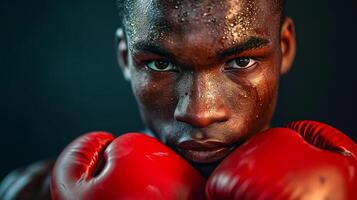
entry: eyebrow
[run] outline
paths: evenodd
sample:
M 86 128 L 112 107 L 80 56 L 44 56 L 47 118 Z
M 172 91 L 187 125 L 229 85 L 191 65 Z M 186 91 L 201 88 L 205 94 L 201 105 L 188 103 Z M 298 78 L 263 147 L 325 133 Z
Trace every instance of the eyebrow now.
M 133 49 L 138 50 L 150 52 L 160 55 L 167 58 L 174 59 L 175 55 L 170 52 L 161 46 L 157 44 L 159 43 L 154 43 L 150 41 L 139 41 L 133 45 Z
M 229 55 L 234 54 L 238 54 L 242 52 L 263 47 L 268 45 L 270 42 L 270 40 L 264 38 L 254 37 L 250 37 L 249 39 L 240 43 L 238 43 L 228 48 L 218 52 L 217 55 L 218 58 L 223 58 Z M 159 43 L 154 43 L 150 41 L 139 41 L 133 45 L 133 49 L 138 50 L 150 52 L 157 54 L 170 59 L 174 59 L 175 58 L 174 54 L 159 45 Z
M 249 39 L 240 43 L 234 45 L 230 47 L 229 48 L 219 52 L 217 54 L 219 58 L 223 58 L 229 55 L 234 54 L 238 54 L 243 52 L 246 51 L 254 49 L 261 48 L 268 45 L 270 42 L 271 44 L 270 40 L 264 38 L 254 37 L 250 37 Z

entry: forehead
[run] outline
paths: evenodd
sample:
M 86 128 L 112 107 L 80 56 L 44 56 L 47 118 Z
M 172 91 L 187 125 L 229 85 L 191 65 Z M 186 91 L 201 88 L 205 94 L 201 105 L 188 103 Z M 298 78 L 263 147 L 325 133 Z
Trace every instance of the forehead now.
M 127 31 L 130 43 L 134 43 L 138 41 L 148 40 L 167 44 L 188 43 L 192 46 L 196 43 L 202 45 L 203 39 L 205 44 L 216 45 L 211 43 L 220 43 L 224 46 L 227 41 L 231 43 L 238 43 L 250 36 L 268 36 L 270 32 L 272 20 L 278 21 L 279 14 L 275 10 L 271 0 L 134 0 L 128 6 L 129 11 L 127 17 L 126 23 Z

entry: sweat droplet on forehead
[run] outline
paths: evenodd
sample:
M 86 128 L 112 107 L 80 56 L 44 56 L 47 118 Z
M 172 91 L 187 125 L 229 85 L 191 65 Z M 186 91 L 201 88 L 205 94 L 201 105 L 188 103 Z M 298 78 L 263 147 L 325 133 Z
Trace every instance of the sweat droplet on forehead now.
M 196 0 L 182 0 L 178 1 L 168 0 L 141 0 L 135 5 L 131 15 L 129 24 L 131 31 L 132 40 L 142 40 L 144 39 L 153 41 L 158 40 L 166 40 L 170 37 L 182 38 L 183 42 L 185 35 L 195 32 L 204 32 L 207 37 L 213 36 L 215 40 L 222 44 L 229 43 L 238 43 L 245 40 L 249 34 L 254 34 L 254 30 L 263 24 L 259 18 L 262 15 L 260 6 L 262 4 L 260 0 L 224 0 L 220 1 Z
M 258 21 L 258 14 L 260 13 L 260 9 L 258 5 L 257 1 L 250 0 L 242 1 L 237 0 L 235 1 L 229 1 L 227 12 L 225 18 L 226 19 L 225 24 L 225 31 L 224 35 L 222 39 L 232 38 L 233 43 L 237 43 L 243 38 L 247 36 L 249 32 L 253 31 L 257 27 L 259 26 Z

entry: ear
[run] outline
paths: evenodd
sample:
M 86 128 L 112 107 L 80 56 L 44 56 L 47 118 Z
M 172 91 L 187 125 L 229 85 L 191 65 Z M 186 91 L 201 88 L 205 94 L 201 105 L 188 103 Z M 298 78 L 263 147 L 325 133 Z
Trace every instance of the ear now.
M 117 58 L 119 66 L 121 69 L 123 73 L 124 77 L 127 81 L 130 81 L 131 75 L 130 77 L 130 72 L 128 62 L 128 50 L 127 43 L 124 31 L 122 28 L 118 28 L 115 35 L 115 39 L 117 52 Z
M 282 60 L 280 72 L 282 74 L 284 74 L 290 70 L 294 61 L 296 53 L 296 45 L 295 28 L 294 23 L 292 19 L 288 17 L 286 17 L 282 25 L 281 30 L 280 40 L 281 46 Z

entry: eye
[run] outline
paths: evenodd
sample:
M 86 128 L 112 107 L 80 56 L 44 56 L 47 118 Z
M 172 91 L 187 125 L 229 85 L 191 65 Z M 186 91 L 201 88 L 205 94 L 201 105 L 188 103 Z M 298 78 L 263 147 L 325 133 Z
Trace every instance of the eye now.
M 149 62 L 145 65 L 150 69 L 156 71 L 162 72 L 167 71 L 176 71 L 176 69 L 174 65 L 170 62 L 165 60 L 154 60 Z
M 231 60 L 228 65 L 230 66 L 227 68 L 234 69 L 246 69 L 251 67 L 257 64 L 257 61 L 253 59 L 249 58 L 238 58 Z

